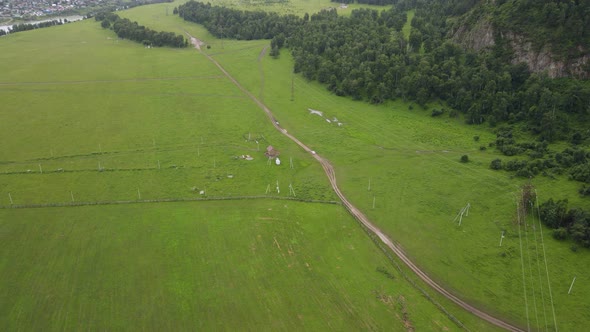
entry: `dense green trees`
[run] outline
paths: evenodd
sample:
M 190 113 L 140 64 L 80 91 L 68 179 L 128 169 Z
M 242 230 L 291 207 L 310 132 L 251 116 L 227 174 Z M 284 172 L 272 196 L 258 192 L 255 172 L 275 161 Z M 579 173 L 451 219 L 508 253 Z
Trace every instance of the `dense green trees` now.
M 96 15 L 95 20 L 100 21 L 103 28 L 111 28 L 117 35 L 120 38 L 128 39 L 148 45 L 158 47 L 166 46 L 182 48 L 188 46 L 188 42 L 181 35 L 177 35 L 171 32 L 158 32 L 140 25 L 136 22 L 132 22 L 126 18 L 121 18 L 117 15 L 113 13 L 107 13 L 103 12 Z
M 590 247 L 590 213 L 585 210 L 577 208 L 567 209 L 568 201 L 564 200 L 554 201 L 551 199 L 540 205 L 539 210 L 540 218 L 543 223 L 554 230 L 553 236 L 557 239 L 563 240 L 569 236 L 571 239 L 585 247 Z
M 207 28 L 213 35 L 219 38 L 228 38 L 242 40 L 265 39 L 270 39 L 282 33 L 283 35 L 288 36 L 294 32 L 304 23 L 303 19 L 294 15 L 289 15 L 281 16 L 275 13 L 268 13 L 261 11 L 244 11 L 211 5 L 193 1 L 190 1 L 177 7 L 174 11 L 185 20 L 201 24 Z

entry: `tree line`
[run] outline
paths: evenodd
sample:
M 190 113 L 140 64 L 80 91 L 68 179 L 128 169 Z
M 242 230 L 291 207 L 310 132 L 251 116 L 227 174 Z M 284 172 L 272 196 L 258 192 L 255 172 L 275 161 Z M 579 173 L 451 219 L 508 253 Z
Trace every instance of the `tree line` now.
M 276 13 L 269 13 L 261 11 L 245 11 L 232 9 L 198 2 L 192 0 L 174 9 L 173 13 L 178 15 L 185 20 L 197 23 L 202 25 L 215 37 L 241 40 L 270 39 L 280 34 L 289 35 L 298 30 L 306 20 L 294 15 L 280 15 Z
M 351 4 L 355 3 L 373 5 L 377 5 L 381 6 L 392 5 L 396 4 L 400 1 L 396 0 L 341 0 L 343 1 L 337 0 L 331 0 L 331 2 L 334 2 L 344 4 Z
M 63 24 L 68 22 L 67 18 L 62 20 L 53 20 L 44 22 L 36 23 L 23 23 L 14 25 L 6 31 L 4 30 L 0 30 L 0 36 L 5 35 L 9 33 L 14 33 L 23 31 L 27 31 L 36 29 L 49 27 Z
M 142 43 L 147 46 L 161 47 L 166 46 L 179 48 L 188 47 L 188 41 L 182 36 L 171 32 L 155 31 L 140 25 L 136 22 L 133 22 L 126 18 L 121 18 L 117 15 L 111 12 L 103 12 L 97 14 L 95 17 L 96 21 L 100 21 L 103 28 L 107 29 L 111 29 L 116 33 L 119 38 L 127 39 Z

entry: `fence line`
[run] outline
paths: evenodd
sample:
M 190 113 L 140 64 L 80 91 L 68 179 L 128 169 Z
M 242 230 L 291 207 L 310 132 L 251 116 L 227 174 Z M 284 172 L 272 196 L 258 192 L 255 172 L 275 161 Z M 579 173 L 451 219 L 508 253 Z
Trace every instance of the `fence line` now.
M 337 201 L 328 201 L 320 200 L 304 199 L 293 197 L 261 196 L 235 196 L 231 197 L 209 197 L 203 198 L 199 197 L 195 198 L 167 198 L 159 199 L 137 200 L 102 201 L 90 202 L 67 202 L 55 203 L 33 204 L 22 204 L 0 205 L 0 209 L 15 209 L 38 208 L 63 207 L 95 206 L 108 205 L 138 204 L 149 203 L 183 202 L 210 201 L 239 200 L 247 200 L 264 199 L 281 200 L 294 201 L 310 203 L 315 203 L 341 205 L 341 202 Z

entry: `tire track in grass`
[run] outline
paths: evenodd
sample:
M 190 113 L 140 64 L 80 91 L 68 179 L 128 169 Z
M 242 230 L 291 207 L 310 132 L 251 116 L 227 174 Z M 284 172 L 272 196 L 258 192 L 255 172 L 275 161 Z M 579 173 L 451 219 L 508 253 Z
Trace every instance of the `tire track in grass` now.
M 464 309 L 470 312 L 480 318 L 492 324 L 510 331 L 523 331 L 523 330 L 498 318 L 494 317 L 462 300 L 441 286 L 432 279 L 408 258 L 401 248 L 395 244 L 358 209 L 351 203 L 347 199 L 339 189 L 334 169 L 328 160 L 323 158 L 281 127 L 276 119 L 270 109 L 246 89 L 217 62 L 214 58 L 198 49 L 201 54 L 205 56 L 223 72 L 227 77 L 231 81 L 245 94 L 251 98 L 266 114 L 276 129 L 290 139 L 304 150 L 309 153 L 320 163 L 330 182 L 332 188 L 351 215 L 361 223 L 365 227 L 374 234 L 390 249 L 423 281 L 442 295 Z

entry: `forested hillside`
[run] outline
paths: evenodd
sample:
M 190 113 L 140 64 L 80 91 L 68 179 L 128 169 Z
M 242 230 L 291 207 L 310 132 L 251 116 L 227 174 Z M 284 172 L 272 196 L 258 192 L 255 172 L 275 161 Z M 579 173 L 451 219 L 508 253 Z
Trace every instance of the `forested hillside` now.
M 203 24 L 216 36 L 240 39 L 273 38 L 272 47 L 288 46 L 295 58 L 295 72 L 301 73 L 310 80 L 318 80 L 334 93 L 377 103 L 390 99 L 412 100 L 421 105 L 438 100 L 444 101 L 452 110 L 449 114 L 464 113 L 467 123 L 478 124 L 486 122 L 492 125 L 511 122 L 524 122 L 530 130 L 544 140 L 551 141 L 565 137 L 570 133 L 569 118 L 584 119 L 590 103 L 590 89 L 584 81 L 570 80 L 552 80 L 542 74 L 531 74 L 525 64 L 513 64 L 509 61 L 510 55 L 504 45 L 496 45 L 490 52 L 478 53 L 462 49 L 448 37 L 450 29 L 449 17 L 469 10 L 476 1 L 451 1 L 443 3 L 427 0 L 403 1 L 396 6 L 386 8 L 382 11 L 363 9 L 353 11 L 348 18 L 338 16 L 336 10 L 328 10 L 302 18 L 228 9 L 190 1 L 178 8 L 178 14 L 188 20 Z M 412 28 L 408 39 L 401 33 L 406 8 L 416 7 L 416 14 L 411 22 Z

